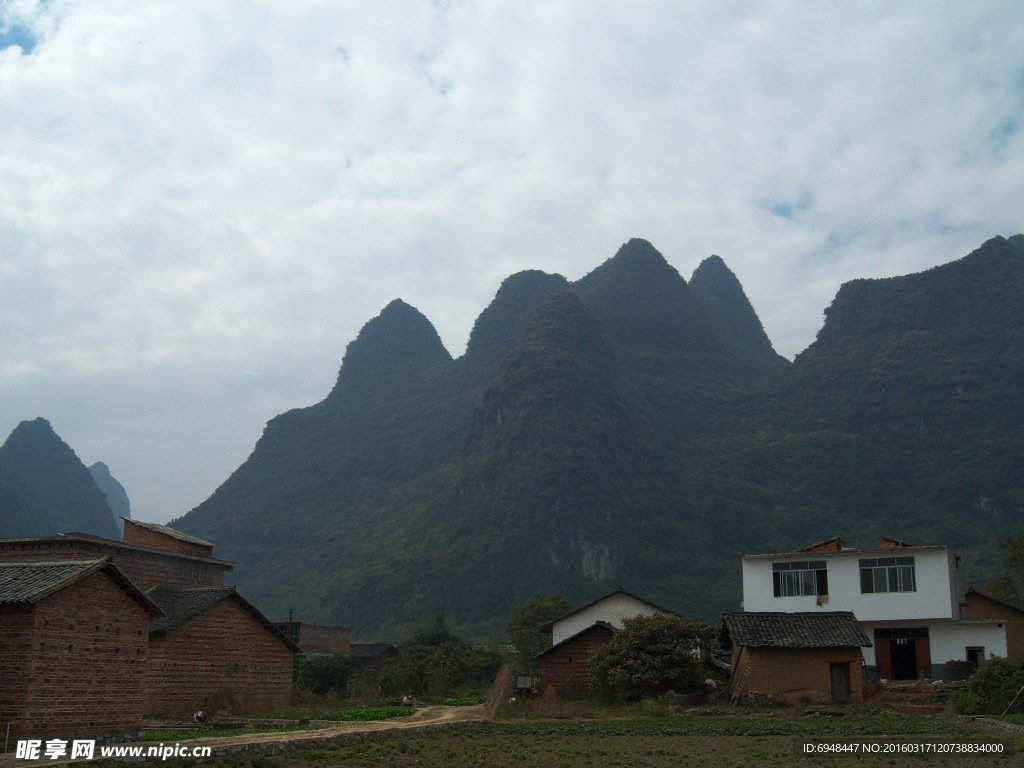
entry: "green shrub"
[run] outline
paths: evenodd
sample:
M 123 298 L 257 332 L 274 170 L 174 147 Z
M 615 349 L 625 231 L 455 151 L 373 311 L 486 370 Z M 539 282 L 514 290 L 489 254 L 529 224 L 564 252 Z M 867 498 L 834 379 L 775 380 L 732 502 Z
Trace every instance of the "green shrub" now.
M 360 664 L 357 658 L 343 655 L 329 655 L 325 656 L 297 656 L 293 667 L 293 681 L 301 688 L 309 691 L 318 696 L 322 696 L 333 690 L 341 695 L 345 694 L 349 680 L 360 671 Z
M 1002 714 L 1024 686 L 1024 667 L 1009 658 L 992 656 L 971 677 L 965 690 L 959 693 L 954 700 L 957 711 L 963 714 Z M 1024 711 L 1024 696 L 1020 696 L 1014 703 L 1011 711 L 1016 712 Z

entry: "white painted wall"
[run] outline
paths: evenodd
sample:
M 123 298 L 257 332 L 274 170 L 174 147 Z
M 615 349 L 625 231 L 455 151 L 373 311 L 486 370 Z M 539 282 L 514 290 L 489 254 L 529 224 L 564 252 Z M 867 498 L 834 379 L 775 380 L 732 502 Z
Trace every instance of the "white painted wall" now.
M 860 622 L 926 619 L 960 619 L 960 589 L 956 557 L 945 547 L 865 550 L 789 554 L 770 557 L 751 555 L 743 557 L 743 610 L 756 612 L 853 611 Z M 861 593 L 859 561 L 869 557 L 915 557 L 917 592 Z M 827 563 L 829 593 L 827 601 L 819 601 L 816 596 L 797 596 L 775 597 L 773 591 L 772 564 L 777 562 L 820 561 Z
M 552 645 L 556 644 L 591 626 L 598 621 L 604 621 L 618 628 L 623 628 L 622 620 L 640 615 L 652 615 L 664 612 L 645 602 L 623 593 L 615 593 L 554 623 L 552 631 Z
M 1005 623 L 996 621 L 978 622 L 959 622 L 947 620 L 928 622 L 915 621 L 905 622 L 861 622 L 861 626 L 870 639 L 874 642 L 874 629 L 882 627 L 928 627 L 929 643 L 934 677 L 941 677 L 940 670 L 949 660 L 967 660 L 967 647 L 982 647 L 986 658 L 993 653 L 999 656 L 1005 656 L 1007 651 L 1005 629 Z M 875 646 L 863 649 L 865 665 L 876 665 Z

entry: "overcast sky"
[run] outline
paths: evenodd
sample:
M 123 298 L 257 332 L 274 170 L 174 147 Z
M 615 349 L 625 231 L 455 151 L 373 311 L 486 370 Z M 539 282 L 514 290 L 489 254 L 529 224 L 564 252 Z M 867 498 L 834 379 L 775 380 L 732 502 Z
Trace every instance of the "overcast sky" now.
M 912 273 L 963 256 L 990 237 L 1024 232 L 1024 29 L 1020 1 L 783 2 L 539 0 L 421 1 L 0 0 L 0 441 L 22 420 L 44 416 L 86 464 L 104 460 L 129 492 L 135 517 L 163 523 L 200 503 L 245 460 L 270 417 L 323 399 L 333 384 L 346 345 L 390 300 L 400 297 L 427 315 L 454 356 L 462 354 L 473 322 L 508 274 L 533 267 L 578 280 L 632 237 L 646 237 L 688 279 L 703 257 L 719 253 L 740 279 L 778 352 L 791 358 L 813 341 L 825 309 L 844 280 Z

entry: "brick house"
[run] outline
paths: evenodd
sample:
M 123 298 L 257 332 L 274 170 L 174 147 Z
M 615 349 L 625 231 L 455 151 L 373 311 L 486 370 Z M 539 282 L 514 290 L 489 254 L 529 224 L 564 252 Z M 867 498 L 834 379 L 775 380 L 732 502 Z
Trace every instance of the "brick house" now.
M 810 612 L 851 611 L 874 644 L 863 652 L 867 664 L 876 666 L 881 679 L 942 679 L 947 661 L 994 653 L 1001 656 L 1007 653 L 1006 629 L 1001 619 L 971 619 L 967 616 L 959 557 L 943 545 L 917 545 L 881 535 L 876 547 L 849 548 L 837 537 L 792 552 L 744 555 L 742 561 L 744 610 L 754 612 Z
M 350 649 L 351 655 L 358 660 L 363 668 L 371 669 L 380 672 L 387 663 L 398 657 L 399 651 L 394 645 L 382 643 L 352 643 Z
M 725 614 L 720 640 L 723 649 L 731 651 L 734 674 L 730 684 L 730 692 L 734 701 L 744 694 L 756 692 L 769 694 L 778 703 L 840 703 L 864 700 L 863 648 L 872 645 L 852 612 L 793 613 L 767 613 L 745 612 Z
M 123 574 L 144 591 L 156 586 L 183 587 L 224 586 L 224 573 L 233 570 L 233 563 L 212 557 L 214 545 L 162 525 L 125 518 L 123 540 L 117 541 L 80 533 L 69 533 L 46 537 L 0 539 L 0 561 L 53 560 L 75 560 L 109 557 Z
M 143 711 L 193 712 L 204 702 L 225 700 L 285 703 L 291 686 L 293 658 L 298 648 L 224 582 L 224 574 L 234 568 L 232 563 L 212 557 L 214 545 L 166 526 L 125 518 L 122 542 L 79 533 L 33 538 L 0 539 L 0 563 L 38 565 L 72 561 L 106 561 L 157 615 L 162 612 L 145 592 L 157 589 L 183 593 L 178 603 L 166 602 L 181 620 L 172 626 L 166 614 L 150 628 L 150 615 L 144 616 L 144 662 L 132 666 L 132 676 L 118 678 L 126 684 L 134 679 L 136 692 L 122 697 L 125 702 L 144 701 L 134 716 L 140 724 Z M 60 685 L 77 663 L 99 665 L 102 655 L 69 660 L 59 655 L 38 656 L 35 668 L 36 679 L 48 688 L 46 696 L 68 702 L 66 708 L 82 714 L 81 728 L 94 729 L 92 723 L 109 722 L 111 734 L 125 732 L 118 720 L 96 718 L 91 685 L 70 688 Z M 101 622 L 68 621 L 63 642 L 73 649 L 100 642 L 92 636 Z M 27 642 L 14 622 L 3 629 L 22 643 Z M 188 617 L 178 609 L 184 604 L 201 607 Z M 94 680 L 95 675 L 74 673 L 78 679 Z M 220 597 L 209 604 L 203 602 L 214 593 Z M 85 602 L 79 606 L 84 616 L 90 613 Z M 150 684 L 146 686 L 146 669 L 152 669 Z M 49 733 L 24 734 L 32 739 Z M 187 600 L 183 594 L 191 591 L 195 593 Z
M 574 699 L 585 698 L 593 693 L 591 686 L 587 665 L 591 653 L 597 648 L 609 642 L 618 630 L 608 622 L 597 621 L 573 635 L 563 639 L 538 655 L 539 671 L 536 683 L 537 690 L 541 691 L 545 699 L 570 698 Z
M 300 648 L 302 653 L 306 655 L 350 655 L 352 646 L 351 641 L 351 628 L 339 625 L 321 625 L 313 623 L 294 621 L 290 618 L 284 622 L 275 622 L 274 626 Z
M 88 560 L 29 561 L 0 563 L 0 715 L 0 722 L 13 724 L 8 733 L 11 738 L 139 737 L 142 727 L 149 621 L 161 611 L 107 557 Z
M 185 589 L 155 587 L 146 594 L 165 614 L 154 619 L 149 628 L 149 650 L 146 668 L 146 715 L 189 714 L 197 710 L 215 711 L 228 705 L 236 712 L 242 709 L 263 711 L 287 707 L 290 702 L 293 661 L 299 648 L 231 587 Z
M 966 618 L 970 621 L 998 621 L 1004 623 L 1006 635 L 1006 656 L 1020 663 L 1024 663 L 1024 610 L 1018 607 L 984 594 L 970 587 L 965 594 Z M 986 650 L 983 646 L 966 647 L 964 660 L 974 662 L 976 666 L 985 662 Z M 989 652 L 995 652 L 994 648 Z
M 659 614 L 676 614 L 620 588 L 539 627 L 541 631 L 551 633 L 552 645 L 538 656 L 539 668 L 537 688 L 546 698 L 559 697 L 582 698 L 591 694 L 587 663 L 591 650 L 610 641 L 614 633 L 622 629 L 624 619 Z
M 619 630 L 623 627 L 623 619 L 642 615 L 673 614 L 673 612 L 656 605 L 625 590 L 620 587 L 582 607 L 571 611 L 541 626 L 541 631 L 550 632 L 553 646 L 598 622 L 605 622 Z

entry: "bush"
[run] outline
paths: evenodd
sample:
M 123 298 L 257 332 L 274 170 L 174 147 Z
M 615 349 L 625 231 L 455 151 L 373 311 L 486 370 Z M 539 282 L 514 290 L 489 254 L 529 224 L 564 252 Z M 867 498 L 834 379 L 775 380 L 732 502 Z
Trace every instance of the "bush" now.
M 955 699 L 955 707 L 961 714 L 986 714 L 1001 715 L 1024 687 L 1024 667 L 1009 658 L 992 656 L 970 678 L 966 689 L 958 694 Z M 1024 711 L 1024 695 L 1014 701 L 1011 711 L 1016 712 Z
M 297 686 L 318 696 L 322 696 L 333 690 L 344 696 L 349 681 L 360 669 L 360 662 L 353 657 L 342 655 L 330 655 L 326 656 L 297 656 L 293 670 L 293 679 Z
M 623 631 L 617 633 L 608 643 L 591 652 L 588 664 L 590 676 L 595 688 L 605 696 L 618 694 L 628 699 L 638 699 L 645 695 L 657 694 L 672 690 L 683 693 L 701 690 L 704 677 L 697 655 L 698 648 L 705 648 L 715 633 L 711 626 L 671 614 L 657 614 L 623 619 Z

